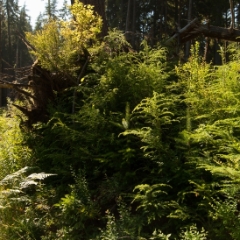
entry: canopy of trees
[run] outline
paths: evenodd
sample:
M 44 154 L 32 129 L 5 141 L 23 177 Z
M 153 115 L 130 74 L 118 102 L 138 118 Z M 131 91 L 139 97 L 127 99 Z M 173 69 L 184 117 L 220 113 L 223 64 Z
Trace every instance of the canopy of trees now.
M 240 89 L 239 72 L 240 56 L 239 39 L 240 5 L 236 1 L 158 0 L 114 0 L 103 1 L 95 0 L 73 1 L 57 11 L 57 0 L 46 0 L 46 11 L 39 16 L 35 26 L 30 25 L 25 6 L 19 7 L 17 1 L 0 1 L 0 75 L 1 101 L 0 124 L 0 240 L 32 239 L 37 240 L 112 240 L 117 239 L 148 240 L 167 239 L 240 240 Z

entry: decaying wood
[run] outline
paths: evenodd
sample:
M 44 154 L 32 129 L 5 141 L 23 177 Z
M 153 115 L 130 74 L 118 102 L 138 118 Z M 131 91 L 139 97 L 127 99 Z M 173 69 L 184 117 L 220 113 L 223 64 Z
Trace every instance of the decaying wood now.
M 73 81 L 72 77 L 67 74 L 63 72 L 51 72 L 43 68 L 37 59 L 31 66 L 16 69 L 12 68 L 11 69 L 15 74 L 15 81 L 13 76 L 7 74 L 1 75 L 0 84 L 0 88 L 10 89 L 15 92 L 16 97 L 24 100 L 24 106 L 20 106 L 16 104 L 11 104 L 23 113 L 28 119 L 23 123 L 26 126 L 31 127 L 35 123 L 39 121 L 43 122 L 48 120 L 47 106 L 49 102 L 53 102 L 56 97 L 56 93 L 60 93 L 66 89 L 76 86 L 76 81 L 77 80 Z M 84 74 L 82 72 L 81 76 Z
M 211 38 L 215 38 L 229 41 L 240 42 L 240 30 L 232 28 L 225 28 L 201 23 L 195 18 L 183 28 L 181 29 L 165 42 L 168 46 L 174 39 L 179 38 L 180 42 L 180 43 L 184 43 L 188 41 L 201 35 Z
M 200 26 L 195 29 L 194 29 L 185 36 L 183 34 L 181 37 L 181 42 L 183 43 L 196 37 L 200 35 L 211 38 L 215 38 L 225 40 L 227 41 L 240 42 L 240 30 L 236 29 L 225 28 L 209 25 L 211 26 L 204 25 L 200 25 Z
M 0 80 L 0 88 L 4 88 L 11 89 L 16 88 L 16 89 L 21 87 L 26 88 L 31 88 L 32 86 L 28 84 L 14 83 L 16 82 L 11 83 L 13 82 L 3 81 L 5 80 Z

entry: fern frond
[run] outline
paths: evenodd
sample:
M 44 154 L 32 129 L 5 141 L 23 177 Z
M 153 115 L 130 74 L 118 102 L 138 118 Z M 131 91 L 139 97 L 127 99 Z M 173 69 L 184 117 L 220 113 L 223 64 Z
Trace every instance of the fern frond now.
M 23 203 L 28 203 L 32 201 L 28 198 L 29 197 L 23 196 L 19 197 L 12 198 L 14 197 L 12 197 L 8 199 L 12 201 L 10 202 L 20 203 L 25 202 Z
M 22 191 L 18 189 L 8 189 L 6 190 L 2 190 L 0 193 L 6 196 L 10 196 L 10 195 L 22 193 Z
M 35 173 L 31 174 L 23 180 L 20 184 L 21 189 L 28 188 L 30 186 L 34 185 L 38 185 L 38 181 L 35 180 L 43 180 L 48 177 L 57 175 L 58 174 L 54 174 L 41 172 L 42 173 Z
M 29 171 L 31 168 L 27 166 L 19 170 L 18 171 L 8 175 L 3 179 L 0 181 L 0 185 L 4 185 L 15 180 L 16 178 L 20 178 L 21 176 L 22 175 Z
M 20 188 L 23 189 L 30 187 L 28 186 L 36 185 L 34 186 L 38 185 L 38 182 L 31 180 L 27 180 L 29 181 L 24 181 L 20 183 Z
M 58 174 L 54 174 L 41 172 L 42 173 L 34 173 L 28 176 L 27 179 L 38 180 L 43 180 L 48 177 L 57 175 Z

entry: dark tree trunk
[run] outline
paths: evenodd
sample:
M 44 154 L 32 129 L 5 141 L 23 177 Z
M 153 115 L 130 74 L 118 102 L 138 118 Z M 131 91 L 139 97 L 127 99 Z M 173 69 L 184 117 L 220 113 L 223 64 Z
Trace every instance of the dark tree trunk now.
M 2 9 L 3 3 L 4 2 L 0 1 L 0 43 L 2 42 Z M 2 44 L 0 44 L 0 75 L 0 79 L 2 79 Z M 0 106 L 2 106 L 2 93 L 3 91 L 2 90 L 4 89 L 0 88 Z
M 189 57 L 191 44 L 190 43 L 192 42 L 188 41 L 187 41 L 185 45 L 185 60 L 186 62 Z M 192 14 L 192 0 L 189 0 L 188 15 L 188 22 L 192 21 L 191 20 Z
M 89 4 L 94 6 L 94 10 L 102 17 L 103 21 L 103 25 L 101 35 L 102 37 L 106 36 L 108 31 L 108 27 L 106 18 L 105 9 L 105 1 L 103 0 L 81 0 L 81 2 L 85 4 Z M 71 4 L 74 4 L 74 0 L 71 0 Z
M 131 0 L 128 0 L 128 5 L 127 10 L 126 21 L 125 34 L 127 41 L 131 42 L 130 41 L 130 18 L 131 4 Z
M 235 26 L 235 16 L 234 11 L 233 0 L 229 0 L 230 5 L 231 19 L 231 23 L 230 27 L 232 30 Z
M 135 49 L 136 45 L 135 47 L 135 43 L 136 35 L 135 37 L 136 27 L 136 0 L 133 0 L 133 8 L 132 23 L 132 32 L 133 32 L 131 40 L 131 44 L 134 49 Z
M 10 5 L 9 0 L 6 1 L 7 18 L 7 26 L 8 42 L 8 53 L 9 51 L 8 60 L 9 64 L 11 61 L 11 51 L 12 53 L 11 44 L 12 46 L 11 39 L 11 31 L 10 22 L 11 24 L 10 15 Z

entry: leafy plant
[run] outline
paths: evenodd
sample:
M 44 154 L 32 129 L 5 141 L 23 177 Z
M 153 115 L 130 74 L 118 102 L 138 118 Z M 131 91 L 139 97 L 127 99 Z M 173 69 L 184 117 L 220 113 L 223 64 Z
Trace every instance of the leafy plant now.
M 100 31 L 102 23 L 101 18 L 94 13 L 92 6 L 83 4 L 77 0 L 70 8 L 71 13 L 74 17 L 67 21 L 55 20 L 51 20 L 40 30 L 35 33 L 26 33 L 28 41 L 33 45 L 35 50 L 31 51 L 32 54 L 37 57 L 42 67 L 53 72 L 59 72 L 67 74 L 74 74 L 79 67 L 76 63 L 79 59 L 81 55 L 83 55 L 86 48 L 90 46 L 90 42 L 96 40 L 96 36 Z
M 97 204 L 92 201 L 89 191 L 87 182 L 83 173 L 79 172 L 75 177 L 76 184 L 71 186 L 71 193 L 64 196 L 58 203 L 53 206 L 57 207 L 60 210 L 57 215 L 57 220 L 56 224 L 58 228 L 56 235 L 59 239 L 84 239 L 89 238 L 94 234 L 97 229 L 93 231 L 86 226 L 85 225 L 87 221 L 94 221 L 99 216 L 99 212 Z
M 25 166 L 34 164 L 34 160 L 32 157 L 32 152 L 30 148 L 25 144 L 25 134 L 21 130 L 19 126 L 20 122 L 20 118 L 16 115 L 15 117 L 11 110 L 9 105 L 9 110 L 5 110 L 1 112 L 0 119 L 0 131 L 1 135 L 0 142 L 0 169 L 1 167 L 0 175 L 0 179 L 3 179 L 4 177 Z
M 141 234 L 141 230 L 143 222 L 142 222 L 140 217 L 131 213 L 130 209 L 128 209 L 128 206 L 119 199 L 118 202 L 118 214 L 119 216 L 116 220 L 116 218 L 108 209 L 106 212 L 106 217 L 107 221 L 105 229 L 100 229 L 101 231 L 100 235 L 95 239 L 99 239 L 104 240 L 116 239 L 120 239 L 124 238 L 129 239 L 137 239 L 141 240 L 145 239 L 140 236 Z

